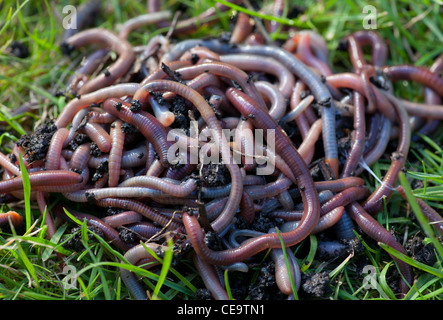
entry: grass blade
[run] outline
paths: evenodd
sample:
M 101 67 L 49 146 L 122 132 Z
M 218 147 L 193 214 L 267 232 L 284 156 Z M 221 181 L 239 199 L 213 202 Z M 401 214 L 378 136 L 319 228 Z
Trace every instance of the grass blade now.
M 414 196 L 410 185 L 404 173 L 400 171 L 399 178 L 400 182 L 403 188 L 406 195 L 408 201 L 421 227 L 424 231 L 426 235 L 430 238 L 436 250 L 439 255 L 441 261 L 443 258 L 443 247 L 435 235 L 434 230 L 427 219 L 424 215 L 419 205 Z
M 20 152 L 19 153 L 19 160 L 23 183 L 24 196 L 25 206 L 25 212 L 26 230 L 30 230 L 32 220 L 31 209 L 30 197 L 31 191 L 31 186 L 27 170 L 24 164 L 22 156 Z

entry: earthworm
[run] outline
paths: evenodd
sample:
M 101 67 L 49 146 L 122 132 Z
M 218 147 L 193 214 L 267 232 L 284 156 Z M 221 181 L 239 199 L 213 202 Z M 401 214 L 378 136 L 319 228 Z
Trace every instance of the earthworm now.
M 126 239 L 149 240 L 145 245 L 155 251 L 168 249 L 161 244 L 169 234 L 175 239 L 174 250 L 181 251 L 182 241 L 191 246 L 192 263 L 215 299 L 228 299 L 221 275 L 222 270 L 249 272 L 256 258 L 274 259 L 277 286 L 286 296 L 292 293 L 280 240 L 284 242 L 297 292 L 300 286 L 301 272 L 293 253 L 296 245 L 311 235 L 331 229 L 327 236 L 350 240 L 360 231 L 403 252 L 400 244 L 373 217 L 397 189 L 402 195 L 402 189 L 396 186 L 399 171 L 404 170 L 412 132 L 431 132 L 442 117 L 441 109 L 442 83 L 439 74 L 443 65 L 443 55 L 435 60 L 431 67 L 387 65 L 388 48 L 377 32 L 365 30 L 348 34 L 339 46 L 346 45 L 351 70 L 334 73 L 326 41 L 318 32 L 307 30 L 288 31 L 289 39 L 279 46 L 265 34 L 254 33 L 252 19 L 240 11 L 234 33 L 214 39 L 197 39 L 183 40 L 186 33 L 196 29 L 196 18 L 181 20 L 178 11 L 171 22 L 172 11 L 160 12 L 160 1 L 149 0 L 149 13 L 124 21 L 119 34 L 97 28 L 80 32 L 64 41 L 62 48 L 66 52 L 94 45 L 101 47 L 83 60 L 70 83 L 75 95 L 55 120 L 56 131 L 42 133 L 36 130 L 37 137 L 24 136 L 13 146 L 9 156 L 0 152 L 0 164 L 3 170 L 0 192 L 5 203 L 23 198 L 24 192 L 18 157 L 21 153 L 31 181 L 31 198 L 45 216 L 48 237 L 55 235 L 59 217 L 68 220 L 59 203 L 53 208 L 57 221 L 52 221 L 47 202 L 58 192 L 69 207 L 88 209 L 89 214 L 71 210 L 77 218 L 101 229 L 107 240 L 124 253 L 124 260 L 135 266 L 149 267 L 160 264 L 144 247 Z M 360 174 L 380 159 L 394 148 L 390 164 L 380 185 L 371 194 Z M 147 44 L 132 46 L 127 40 L 132 30 L 147 23 L 170 27 L 168 34 L 153 35 Z M 417 102 L 394 96 L 392 83 L 401 80 L 422 83 L 425 101 Z M 147 295 L 136 275 L 123 266 L 120 274 L 133 299 L 147 299 Z M 442 235 L 440 215 L 424 201 L 417 199 L 423 211 Z M 413 281 L 412 268 L 395 258 L 407 283 L 400 284 L 403 293 Z M 216 21 L 216 7 L 225 11 L 228 7 L 217 4 L 201 15 L 201 23 Z M 32 153 L 41 146 L 50 148 L 35 162 Z M 94 212 L 99 207 L 116 214 L 102 218 Z M 221 162 L 208 164 L 203 162 L 213 156 L 221 156 Z M 281 239 L 275 232 L 273 222 L 281 223 Z M 283 2 L 274 3 L 280 14 Z M 336 248 L 334 239 L 325 250 Z M 113 50 L 117 60 L 108 60 Z M 266 144 L 260 144 L 260 133 L 265 139 Z M 0 216 L 0 223 L 6 223 L 6 218 Z
M 101 124 L 87 122 L 81 129 L 91 140 L 97 144 L 97 146 L 102 152 L 107 153 L 110 151 L 112 144 L 111 138 L 108 132 L 103 128 Z
M 334 180 L 318 181 L 315 182 L 315 186 L 318 192 L 325 191 L 323 190 L 328 190 L 333 192 L 337 192 L 342 191 L 348 188 L 357 186 L 361 186 L 365 184 L 365 182 L 362 178 L 358 177 L 346 177 L 348 178 L 343 178 Z
M 287 103 L 285 98 L 281 92 L 276 86 L 268 82 L 264 81 L 255 81 L 255 85 L 257 89 L 263 96 L 266 100 L 270 102 L 269 113 L 272 117 L 278 121 L 285 115 Z
M 220 56 L 220 61 L 236 66 L 244 70 L 249 71 L 258 71 L 270 74 L 274 76 L 279 80 L 277 85 L 281 93 L 287 98 L 290 96 L 293 87 L 295 83 L 294 75 L 283 64 L 277 60 L 273 58 L 250 54 L 228 54 Z
M 192 89 L 182 84 L 176 82 L 165 80 L 161 80 L 157 81 L 153 81 L 146 84 L 134 95 L 134 99 L 138 98 L 138 96 L 146 95 L 147 92 L 154 91 L 163 91 L 167 90 L 176 92 L 179 95 L 188 100 L 199 110 L 202 117 L 210 128 L 213 130 L 214 138 L 218 146 L 222 156 L 222 161 L 228 169 L 231 175 L 231 188 L 230 199 L 219 218 L 212 223 L 212 228 L 215 230 L 223 230 L 231 220 L 240 203 L 243 184 L 242 186 L 241 176 L 238 165 L 231 163 L 230 159 L 231 159 L 230 151 L 220 125 L 213 111 L 201 95 L 196 92 Z
M 295 57 L 288 52 L 280 48 L 265 46 L 238 46 L 232 50 L 235 52 L 258 54 L 275 58 L 282 63 L 302 81 L 309 87 L 321 108 L 323 123 L 323 136 L 326 159 L 326 161 L 331 167 L 333 172 L 337 177 L 338 173 L 338 159 L 335 129 L 335 106 L 333 100 L 329 91 L 321 81 L 321 79 Z
M 271 256 L 275 263 L 275 274 L 277 285 L 282 293 L 289 295 L 293 292 L 291 283 L 289 277 L 289 272 L 287 268 L 285 258 L 282 249 L 271 249 Z M 286 254 L 289 259 L 289 263 L 291 275 L 294 282 L 294 286 L 297 292 L 299 290 L 301 283 L 301 273 L 300 268 L 294 255 L 291 249 L 286 247 Z
M 10 172 L 14 175 L 21 175 L 19 167 L 18 167 L 12 163 L 10 159 L 7 156 L 0 152 L 0 165 L 6 170 Z
M 118 119 L 113 115 L 102 111 L 100 112 L 92 110 L 92 111 L 87 112 L 87 120 L 91 122 L 103 124 L 109 124 Z
M 255 217 L 255 210 L 253 200 L 252 198 L 247 191 L 243 191 L 242 200 L 241 198 L 239 216 L 243 218 L 243 219 L 248 225 L 252 224 L 253 221 Z
M 335 106 L 330 93 L 326 86 L 322 83 L 321 79 L 293 55 L 286 51 L 277 47 L 263 46 L 238 46 L 234 48 L 227 48 L 222 45 L 218 44 L 213 41 L 196 41 L 188 40 L 188 42 L 184 41 L 177 45 L 177 52 L 170 52 L 170 55 L 162 57 L 165 62 L 176 54 L 198 44 L 208 47 L 215 51 L 238 53 L 256 54 L 271 57 L 279 61 L 284 65 L 309 87 L 321 108 L 322 112 L 322 116 L 324 123 L 323 135 L 326 160 L 333 170 L 334 174 L 338 175 L 338 159 L 336 138 L 335 131 Z
M 242 70 L 230 64 L 216 61 L 210 61 L 212 62 L 203 63 L 199 64 L 178 69 L 177 71 L 181 76 L 184 79 L 198 75 L 202 73 L 210 73 L 214 74 L 218 76 L 223 76 L 233 80 L 249 95 L 255 99 L 260 105 L 263 109 L 266 108 L 265 104 L 262 97 L 248 75 Z
M 101 1 L 97 0 L 89 0 L 78 7 L 76 11 L 76 15 L 74 17 L 76 24 L 76 28 L 66 28 L 66 29 L 63 35 L 63 39 L 66 40 L 70 37 L 79 32 L 77 31 L 85 28 L 89 25 L 91 25 L 94 20 L 99 13 L 101 5 Z
M 370 82 L 370 77 L 375 74 L 375 67 L 368 65 L 364 57 L 363 50 L 352 35 L 347 38 L 348 48 L 350 55 L 351 61 L 355 70 L 356 74 L 360 75 L 363 89 L 365 95 L 368 102 L 368 113 L 374 113 L 377 107 L 376 104 L 377 104 L 375 94 Z
M 123 227 L 135 233 L 140 237 L 143 239 L 149 239 L 155 235 L 160 233 L 162 229 L 158 227 L 156 227 L 153 223 L 145 221 L 140 221 L 140 222 L 129 224 Z
M 0 226 L 2 226 L 9 223 L 10 222 L 13 226 L 17 228 L 18 227 L 22 224 L 24 219 L 23 218 L 20 214 L 14 211 L 9 211 L 5 213 L 0 213 Z
M 424 92 L 425 102 L 428 104 L 441 104 L 442 100 L 440 96 L 429 88 L 425 87 Z M 426 135 L 430 134 L 436 130 L 440 121 L 433 119 L 428 119 L 423 127 L 418 130 L 419 133 Z M 440 55 L 429 68 L 429 70 L 435 73 L 440 73 L 443 69 L 443 55 Z
M 146 144 L 142 144 L 130 150 L 123 150 L 121 158 L 121 169 L 125 169 L 137 167 L 145 164 L 147 159 L 147 151 Z M 105 154 L 98 157 L 90 157 L 88 162 L 88 166 L 92 168 L 96 168 L 105 161 L 109 161 L 109 154 Z
M 234 27 L 229 41 L 232 43 L 239 44 L 243 42 L 246 38 L 253 30 L 253 23 L 251 22 L 251 18 L 246 14 L 242 12 L 239 12 L 236 17 L 236 22 Z
M 220 55 L 211 50 L 205 47 L 194 47 L 189 50 L 183 54 L 180 58 L 180 60 L 187 60 L 191 61 L 192 64 L 197 64 L 212 61 L 220 61 Z M 198 61 L 197 59 L 198 56 Z
M 442 235 L 443 235 L 443 219 L 439 213 L 435 211 L 432 207 L 423 200 L 417 197 L 414 197 L 423 213 L 429 221 L 429 222 L 433 224 L 438 232 Z M 397 188 L 397 190 L 404 199 L 407 200 L 406 195 L 404 191 L 404 189 L 400 184 Z
M 145 243 L 133 247 L 125 253 L 124 258 L 131 264 L 135 266 L 138 261 L 148 259 L 149 262 L 151 262 L 148 267 L 152 267 L 160 263 L 155 259 L 146 248 L 146 247 L 150 249 L 154 252 L 161 246 L 154 243 Z M 138 281 L 134 273 L 123 267 L 120 267 L 120 272 L 122 279 L 129 291 L 132 296 L 135 300 L 146 300 L 148 299 L 146 291 Z
M 345 73 L 334 74 L 327 77 L 326 76 L 326 80 L 332 87 L 336 88 L 343 87 L 351 89 L 360 93 L 366 96 L 366 93 L 364 88 L 365 84 L 363 84 L 361 77 L 357 74 L 345 72 Z M 374 94 L 376 101 L 377 110 L 380 112 L 393 122 L 396 118 L 395 112 L 388 100 L 380 91 L 371 84 L 368 85 L 371 86 L 371 90 Z
M 102 73 L 93 79 L 88 80 L 79 90 L 78 94 L 82 95 L 113 84 L 128 71 L 135 59 L 135 55 L 132 46 L 126 40 L 122 39 L 117 35 L 111 31 L 100 28 L 94 28 L 86 30 L 80 32 L 65 40 L 62 46 L 67 48 L 68 52 L 81 47 L 92 44 L 97 43 L 104 45 L 111 48 L 111 50 L 115 50 L 119 57 L 112 65 L 108 67 L 107 72 Z
M 310 38 L 310 33 L 300 33 L 296 52 L 298 57 L 306 64 L 318 70 L 322 75 L 327 76 L 332 74 L 330 67 L 323 61 L 314 56 L 311 51 Z
M 69 130 L 65 128 L 59 128 L 54 134 L 51 139 L 46 157 L 45 170 L 55 170 L 59 169 L 60 160 L 60 156 L 63 145 L 68 136 Z
M 286 189 L 285 191 L 283 191 L 278 195 L 279 201 L 284 208 L 289 209 L 293 209 L 295 205 L 293 200 L 290 194 Z
M 298 151 L 300 154 L 304 159 L 307 164 L 309 164 L 312 156 L 313 151 L 315 148 L 315 144 L 318 140 L 321 134 L 322 128 L 322 120 L 318 119 L 310 128 L 301 144 L 298 149 Z
M 366 130 L 365 119 L 365 108 L 363 96 L 359 92 L 354 92 L 354 104 L 355 108 L 354 113 L 354 132 L 355 132 L 350 150 L 348 151 L 348 155 L 342 170 L 342 176 L 345 177 L 352 175 L 355 171 L 363 154 L 364 149 L 365 135 Z
M 72 155 L 72 156 L 69 162 L 69 167 L 73 169 L 82 170 L 86 168 L 91 157 L 90 151 L 91 149 L 91 143 L 86 143 L 84 144 L 77 147 L 77 148 Z
M 318 202 L 318 195 L 311 177 L 308 173 L 307 168 L 303 160 L 297 152 L 294 146 L 290 142 L 284 145 L 284 151 L 282 145 L 276 143 L 276 149 L 280 152 L 282 156 L 292 167 L 299 179 L 297 183 L 303 190 L 301 193 L 303 202 L 305 205 L 304 215 L 298 227 L 292 231 L 281 235 L 284 242 L 289 246 L 297 243 L 306 237 L 315 227 L 318 221 L 320 208 Z M 203 235 L 197 220 L 194 216 L 184 213 L 183 220 L 187 233 L 198 255 L 203 257 L 207 262 L 215 264 L 229 264 L 243 260 L 267 248 L 278 247 L 280 242 L 279 238 L 272 234 L 263 235 L 247 243 L 236 248 L 219 251 L 212 251 L 202 242 Z M 241 109 L 242 115 L 247 116 L 254 113 L 253 121 L 255 126 L 262 129 L 271 129 L 276 130 L 276 141 L 288 139 L 282 132 L 278 130 L 278 126 L 272 118 L 262 110 L 254 104 L 250 106 L 250 102 L 243 97 L 241 92 L 237 90 L 231 93 L 242 97 L 242 104 L 239 103 L 236 107 Z M 228 89 L 227 94 L 229 96 L 230 89 Z
M 102 218 L 103 221 L 113 228 L 116 228 L 125 225 L 141 222 L 142 218 L 142 216 L 138 213 L 134 211 L 125 211 L 111 216 L 107 216 Z
M 400 128 L 398 147 L 392 157 L 392 162 L 380 185 L 378 187 L 364 202 L 363 206 L 368 213 L 375 214 L 380 209 L 384 201 L 392 196 L 398 177 L 398 173 L 403 169 L 409 149 L 411 137 L 410 127 L 408 120 L 408 116 L 405 110 L 399 101 L 388 93 L 387 96 L 390 100 L 396 111 L 398 116 L 398 120 Z
M 385 65 L 387 59 L 388 53 L 388 49 L 385 43 L 378 33 L 373 31 L 367 30 L 357 31 L 352 34 L 352 36 L 357 42 L 360 46 L 371 45 L 371 64 L 377 67 L 381 67 Z
M 403 80 L 415 81 L 431 89 L 441 96 L 443 96 L 443 79 L 435 73 L 424 67 L 409 65 L 396 65 L 394 66 L 387 66 L 383 68 L 383 72 L 387 74 L 392 82 Z
M 196 181 L 193 179 L 188 179 L 178 184 L 167 181 L 166 182 L 164 178 L 160 178 L 152 176 L 136 176 L 128 179 L 119 184 L 120 187 L 141 186 L 153 188 L 164 192 L 177 197 L 185 197 L 195 189 L 196 185 Z
M 199 273 L 204 283 L 206 288 L 210 291 L 214 299 L 219 300 L 229 300 L 229 298 L 225 288 L 223 286 L 220 281 L 217 273 L 213 265 L 208 263 L 198 255 L 194 254 L 192 257 L 193 262 Z
M 317 224 L 311 232 L 311 234 L 316 234 L 330 228 L 336 224 L 341 218 L 344 211 L 344 207 L 339 206 L 321 216 Z M 287 233 L 291 232 L 299 227 L 301 221 L 297 220 L 289 221 L 281 226 L 282 232 Z
M 122 130 L 123 121 L 117 120 L 112 123 L 110 131 L 111 140 L 112 145 L 109 154 L 109 158 L 108 171 L 109 175 L 108 180 L 108 187 L 114 187 L 118 185 L 120 177 L 121 162 L 124 145 L 125 134 Z
M 356 202 L 354 202 L 345 207 L 349 215 L 367 235 L 377 241 L 385 244 L 402 253 L 406 254 L 404 248 L 399 244 L 391 233 L 382 226 L 367 212 L 364 209 L 361 205 Z M 412 285 L 413 275 L 412 266 L 393 256 L 392 258 L 397 262 L 403 276 L 406 281 L 400 280 L 400 289 L 402 293 L 406 293 L 409 289 L 409 285 Z
M 167 139 L 167 134 L 165 129 L 163 126 L 155 117 L 148 113 L 143 111 L 133 112 L 129 109 L 131 104 L 123 102 L 118 99 L 110 98 L 105 101 L 103 105 L 104 110 L 137 128 L 146 138 L 152 144 L 159 155 L 163 166 L 167 167 L 169 166 L 167 156 L 167 152 L 170 145 L 169 141 Z M 134 96 L 134 101 L 136 100 Z
M 80 220 L 85 220 L 88 225 L 96 227 L 100 229 L 108 240 L 122 250 L 128 251 L 131 246 L 120 239 L 118 232 L 100 219 L 93 215 L 76 211 L 71 208 L 68 208 L 57 205 L 54 209 L 54 211 L 58 217 L 69 221 L 70 219 L 63 210 L 64 209 L 68 211 L 71 215 Z
M 81 96 L 72 100 L 65 106 L 60 114 L 56 119 L 55 124 L 58 128 L 65 127 L 70 123 L 72 119 L 81 109 L 89 107 L 92 104 L 97 104 L 105 101 L 106 99 L 116 97 L 114 98 L 119 98 L 125 96 L 132 96 L 136 91 L 139 88 L 140 84 L 136 83 L 124 83 L 102 88 L 90 93 L 81 95 Z
M 310 30 L 299 30 L 289 39 L 282 45 L 282 48 L 288 51 L 293 53 L 296 49 L 301 35 L 305 33 L 309 35 L 309 42 L 310 48 L 315 56 L 320 60 L 327 64 L 329 61 L 329 51 L 325 39 L 318 33 L 314 31 Z
M 281 119 L 282 122 L 289 122 L 295 120 L 301 113 L 305 111 L 308 106 L 313 102 L 314 98 L 312 95 L 308 95 L 308 96 L 301 100 L 298 104 L 294 106 L 290 112 L 289 112 L 283 117 Z
M 77 69 L 69 82 L 68 88 L 72 93 L 77 93 L 83 84 L 88 81 L 89 77 L 95 72 L 99 70 L 99 67 L 103 65 L 106 61 L 109 56 L 109 51 L 105 49 L 100 49 L 91 53 L 91 54 L 84 58 L 79 68 Z
M 137 16 L 126 21 L 122 26 L 119 33 L 119 37 L 123 39 L 127 39 L 129 35 L 133 30 L 141 27 L 147 25 L 154 24 L 158 22 L 168 20 L 171 16 L 171 11 L 167 10 L 165 11 L 161 11 Z
M 82 176 L 77 173 L 71 171 L 61 170 L 49 170 L 45 171 L 41 171 L 31 172 L 28 175 L 30 184 L 32 188 L 37 187 L 43 187 L 49 185 L 54 186 L 61 186 L 70 185 L 82 182 L 83 179 Z M 23 178 L 20 176 L 6 180 L 0 181 L 0 193 L 8 193 L 12 191 L 21 190 L 23 189 Z
M 363 187 L 351 187 L 340 192 L 333 196 L 327 201 L 321 205 L 320 211 L 320 216 L 322 216 L 329 212 L 338 207 L 344 207 L 352 202 L 361 200 L 365 198 L 369 194 L 369 190 Z M 277 210 L 267 213 L 268 216 L 275 218 L 280 218 L 286 221 L 297 221 L 302 218 L 303 212 L 296 210 Z
M 129 199 L 108 198 L 95 201 L 96 204 L 101 207 L 114 207 L 137 212 L 150 220 L 154 221 L 158 223 L 163 226 L 169 225 L 169 228 L 178 228 L 182 226 L 173 221 L 172 221 L 163 215 L 159 213 L 155 210 L 144 204 L 138 201 Z
M 370 166 L 376 162 L 382 155 L 385 151 L 390 139 L 390 134 L 392 125 L 390 119 L 383 117 L 381 125 L 381 129 L 379 135 L 375 144 L 372 148 L 364 153 L 363 160 L 366 165 Z M 359 175 L 364 169 L 360 164 L 360 167 L 356 169 L 355 175 Z
M 342 239 L 346 240 L 353 239 L 356 237 L 355 232 L 354 233 L 355 228 L 351 218 L 350 218 L 345 209 L 342 215 L 342 216 L 339 221 L 338 220 L 334 227 L 335 233 L 338 239 L 342 240 Z
M 63 144 L 63 148 L 66 148 L 69 144 L 75 137 L 77 134 L 81 124 L 82 124 L 89 112 L 89 108 L 85 108 L 80 110 L 75 114 L 75 115 L 72 120 L 71 127 L 69 131 L 68 135 Z M 59 127 L 60 130 L 64 127 Z
M 235 131 L 234 142 L 234 150 L 238 151 L 244 158 L 242 162 L 245 170 L 249 170 L 255 167 L 256 164 L 253 156 L 255 153 L 254 146 L 254 142 L 253 127 L 251 121 L 245 120 L 239 121 L 238 125 Z

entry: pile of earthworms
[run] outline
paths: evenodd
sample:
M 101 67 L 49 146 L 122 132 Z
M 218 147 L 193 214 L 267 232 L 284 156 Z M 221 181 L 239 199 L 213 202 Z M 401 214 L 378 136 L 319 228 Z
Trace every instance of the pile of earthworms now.
M 303 274 L 291 248 L 313 234 L 328 232 L 329 239 L 318 246 L 331 253 L 344 248 L 356 237 L 355 231 L 404 253 L 406 249 L 374 217 L 395 192 L 405 193 L 397 185 L 399 172 L 404 169 L 413 133 L 432 134 L 443 117 L 443 80 L 439 74 L 443 67 L 443 57 L 438 58 L 430 68 L 407 65 L 387 65 L 388 46 L 375 31 L 354 32 L 342 40 L 339 49 L 348 54 L 352 67 L 349 71 L 334 72 L 326 42 L 319 34 L 308 30 L 292 30 L 289 40 L 271 43 L 265 35 L 285 26 L 272 22 L 262 24 L 241 12 L 236 14 L 231 33 L 209 39 L 196 39 L 191 36 L 199 21 L 215 21 L 215 13 L 229 10 L 220 4 L 195 18 L 185 19 L 168 11 L 160 11 L 159 1 L 149 1 L 148 13 L 128 20 L 116 31 L 92 28 L 66 34 L 60 47 L 68 56 L 79 55 L 83 57 L 62 94 L 73 95 L 57 118 L 41 125 L 33 132 L 20 138 L 9 155 L 0 154 L 3 177 L 0 188 L 4 203 L 13 203 L 25 196 L 19 161 L 21 154 L 31 183 L 31 196 L 44 216 L 49 240 L 63 221 L 72 221 L 66 211 L 98 232 L 132 264 L 154 269 L 159 265 L 146 247 L 160 254 L 173 249 L 174 259 L 190 259 L 213 299 L 229 299 L 223 280 L 223 269 L 247 272 L 265 259 L 273 263 L 277 288 L 288 299 L 294 298 L 291 277 L 298 292 Z M 396 81 L 415 81 L 423 86 L 425 102 L 412 102 L 394 95 L 393 86 Z M 379 186 L 371 193 L 361 174 L 379 159 L 390 159 L 390 165 Z M 148 299 L 144 283 L 126 268 L 121 268 L 121 276 L 134 299 Z M 130 44 L 130 34 L 143 31 L 145 25 L 168 28 L 170 32 L 152 37 L 147 44 Z M 400 271 L 400 294 L 405 294 L 414 281 L 412 266 L 394 257 Z M 82 29 L 98 7 L 91 2 L 79 11 L 78 26 Z M 9 222 L 19 228 L 24 218 L 13 210 L 0 216 L 3 227 Z M 430 222 L 438 222 L 442 217 L 424 202 L 418 201 Z M 275 15 L 281 14 L 281 1 L 275 1 Z M 172 248 L 165 243 L 168 237 L 175 243 Z

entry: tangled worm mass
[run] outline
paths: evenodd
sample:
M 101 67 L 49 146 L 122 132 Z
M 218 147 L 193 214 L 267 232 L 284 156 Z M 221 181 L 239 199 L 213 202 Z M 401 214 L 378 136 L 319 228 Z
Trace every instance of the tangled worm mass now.
M 268 42 L 252 18 L 241 12 L 236 15 L 231 33 L 214 39 L 195 39 L 196 21 L 215 21 L 215 14 L 229 9 L 218 4 L 197 18 L 183 19 L 161 10 L 158 1 L 148 1 L 148 13 L 128 20 L 117 31 L 92 28 L 68 33 L 60 47 L 66 55 L 83 54 L 83 60 L 66 84 L 65 96 L 72 95 L 59 116 L 19 139 L 9 155 L 0 154 L 3 177 L 0 188 L 5 204 L 22 199 L 24 194 L 19 158 L 23 157 L 31 186 L 31 197 L 45 217 L 48 239 L 54 235 L 61 221 L 72 221 L 66 212 L 93 227 L 132 264 L 154 269 L 159 265 L 146 247 L 159 254 L 172 249 L 176 264 L 183 258 L 193 263 L 213 299 L 229 299 L 222 277 L 223 269 L 246 273 L 264 260 L 273 264 L 275 281 L 281 295 L 288 299 L 294 298 L 293 289 L 300 290 L 302 272 L 291 248 L 311 235 L 327 231 L 331 240 L 320 243 L 319 248 L 332 252 L 353 242 L 358 231 L 403 253 L 405 249 L 374 217 L 397 190 L 404 197 L 404 190 L 397 186 L 399 172 L 404 169 L 413 133 L 432 134 L 443 117 L 443 81 L 439 75 L 443 67 L 443 55 L 429 68 L 407 65 L 387 65 L 388 46 L 375 31 L 357 31 L 344 38 L 339 48 L 348 54 L 352 66 L 351 70 L 335 72 L 330 64 L 327 44 L 319 34 L 308 30 L 292 30 L 291 38 L 277 44 Z M 379 186 L 370 192 L 361 176 L 366 169 L 389 152 L 391 163 Z M 395 96 L 392 85 L 398 81 L 415 81 L 423 86 L 425 102 L 417 103 Z M 121 268 L 121 277 L 134 299 L 148 299 L 146 289 L 138 277 L 126 268 Z M 135 46 L 128 40 L 131 34 L 146 25 L 169 28 L 168 34 L 152 36 L 148 43 Z M 400 271 L 398 294 L 405 294 L 414 282 L 412 267 L 394 256 Z M 20 227 L 24 218 L 13 211 L 0 214 L 0 223 Z M 430 221 L 441 222 L 441 216 L 421 200 L 420 205 Z M 93 2 L 78 12 L 85 22 L 98 7 Z M 263 26 L 270 33 L 282 26 L 273 21 Z M 283 1 L 276 1 L 274 15 L 281 14 Z M 174 241 L 172 248 L 166 244 L 166 238 Z M 281 242 L 286 246 L 287 265 Z

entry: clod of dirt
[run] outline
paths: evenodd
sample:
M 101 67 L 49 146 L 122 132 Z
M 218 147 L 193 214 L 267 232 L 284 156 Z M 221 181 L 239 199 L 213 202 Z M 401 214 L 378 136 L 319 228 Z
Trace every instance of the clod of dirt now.
M 196 300 L 212 300 L 212 296 L 209 290 L 208 289 L 204 289 L 200 288 L 201 289 L 197 289 L 194 296 Z
M 409 239 L 405 247 L 407 254 L 417 261 L 428 265 L 432 266 L 437 260 L 435 253 L 434 246 L 431 244 L 425 244 L 422 237 L 416 236 L 411 239 Z
M 124 124 L 123 122 L 121 129 L 123 133 L 128 134 L 137 134 L 135 133 L 139 132 L 134 126 L 130 124 L 125 122 Z
M 107 171 L 108 173 L 108 161 L 104 160 L 106 161 L 101 162 L 96 169 L 96 171 L 93 176 L 91 180 L 93 181 L 91 182 L 95 182 L 102 178 Z
M 97 144 L 94 142 L 91 143 L 90 154 L 94 157 L 99 157 L 102 153 L 102 152 L 99 148 Z
M 218 251 L 223 250 L 222 242 L 220 237 L 217 233 L 213 232 L 207 232 L 204 239 L 205 243 L 211 250 Z
M 228 170 L 224 164 L 218 164 L 211 163 L 203 166 L 201 172 L 202 178 L 206 185 L 211 186 L 209 187 L 222 186 L 231 183 L 231 178 Z
M 69 142 L 68 147 L 70 149 L 74 151 L 81 145 L 87 142 L 89 139 L 87 135 L 82 133 L 78 133 L 74 138 L 74 139 Z
M 13 41 L 10 45 L 7 50 L 9 52 L 15 56 L 19 58 L 25 58 L 29 57 L 30 53 L 28 48 L 22 43 L 17 41 Z
M 124 228 L 123 228 L 119 230 L 119 237 L 126 243 L 130 243 L 128 244 L 134 243 L 138 238 L 136 234 L 131 230 Z
M 267 233 L 271 228 L 279 227 L 285 222 L 281 219 L 276 219 L 268 217 L 267 216 L 267 215 L 261 212 L 257 215 L 256 215 L 254 220 L 251 226 L 251 229 L 261 232 Z
M 65 245 L 66 248 L 79 252 L 83 251 L 85 247 L 84 246 L 82 242 L 82 240 L 81 227 L 76 227 L 71 230 L 71 234 L 73 234 L 73 237 L 68 240 Z M 102 231 L 95 227 L 89 226 L 86 228 L 102 238 L 104 236 Z M 88 241 L 91 242 L 97 241 L 94 235 L 89 232 L 88 233 Z
M 276 284 L 275 273 L 275 265 L 273 261 L 267 261 L 261 269 L 258 277 L 255 283 L 249 287 L 249 295 L 251 300 L 281 300 L 285 298 L 285 295 L 281 293 Z
M 33 133 L 24 135 L 16 142 L 17 146 L 21 147 L 24 151 L 28 161 L 31 162 L 43 159 L 46 155 L 49 148 L 50 142 L 53 135 L 57 130 L 53 120 L 47 122 L 37 127 Z
M 313 297 L 318 298 L 327 297 L 331 293 L 330 284 L 330 279 L 327 271 L 322 272 L 318 273 L 303 274 L 302 279 L 302 283 L 301 287 L 303 292 Z

